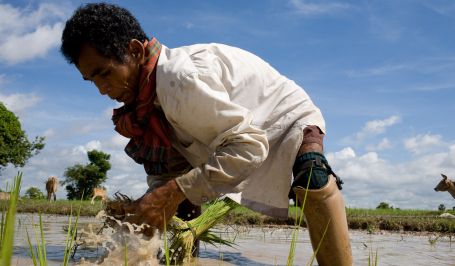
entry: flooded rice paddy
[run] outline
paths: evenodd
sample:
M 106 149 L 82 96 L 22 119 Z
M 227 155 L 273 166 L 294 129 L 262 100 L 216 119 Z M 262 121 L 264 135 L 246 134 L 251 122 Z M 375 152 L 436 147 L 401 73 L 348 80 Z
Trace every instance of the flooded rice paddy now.
M 368 265 L 368 258 L 371 253 L 378 255 L 378 265 L 455 265 L 455 237 L 441 236 L 434 234 L 419 234 L 380 232 L 370 234 L 365 231 L 350 230 L 351 242 L 354 260 L 354 265 Z M 200 257 L 188 265 L 249 265 L 253 266 L 266 265 L 286 265 L 293 229 L 280 227 L 260 227 L 230 226 L 228 227 L 218 227 L 215 231 L 225 239 L 233 240 L 236 244 L 235 248 L 224 246 L 217 247 L 210 245 L 201 244 L 200 251 Z M 48 265 L 61 265 L 64 254 L 68 220 L 68 216 L 43 215 L 43 225 L 46 244 Z M 33 244 L 34 242 L 34 232 L 31 224 L 39 224 L 39 217 L 34 214 L 18 214 L 12 265 L 33 265 L 30 258 L 25 227 L 27 227 Z M 294 265 L 307 265 L 311 258 L 312 250 L 307 230 L 302 228 L 299 232 L 294 261 Z M 106 255 L 106 248 L 92 246 L 94 247 L 79 247 L 70 265 L 78 265 L 82 258 L 87 262 L 83 265 L 95 265 L 96 260 Z M 88 228 L 89 223 L 95 228 L 101 226 L 101 221 L 91 217 L 79 217 L 79 228 Z M 127 250 L 131 257 L 137 256 L 132 249 Z M 124 261 L 119 258 L 117 263 L 109 265 L 123 265 Z M 156 252 L 156 242 L 149 247 Z M 140 265 L 137 260 L 133 265 Z M 144 260 L 142 265 L 148 265 Z M 157 244 L 163 244 L 159 240 Z M 318 265 L 315 260 L 314 265 Z

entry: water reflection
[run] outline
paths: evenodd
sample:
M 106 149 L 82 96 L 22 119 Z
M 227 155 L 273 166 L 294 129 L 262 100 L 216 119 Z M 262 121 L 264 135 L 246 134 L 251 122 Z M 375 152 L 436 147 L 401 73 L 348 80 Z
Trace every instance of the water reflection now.
M 351 231 L 351 242 L 355 265 L 368 265 L 369 254 L 378 252 L 378 265 L 455 265 L 455 254 L 452 239 L 447 236 L 437 238 L 433 235 L 424 234 L 418 235 L 394 233 L 383 233 L 369 234 L 363 231 Z M 225 246 L 217 247 L 201 244 L 200 258 L 189 265 L 249 265 L 253 266 L 266 265 L 286 265 L 293 229 L 277 228 L 224 227 L 218 228 L 216 232 L 224 238 L 232 240 L 237 244 L 234 248 Z M 66 232 L 68 221 L 68 216 L 43 215 L 43 222 L 47 253 L 48 265 L 61 265 L 65 248 Z M 37 215 L 27 214 L 17 214 L 17 230 L 15 236 L 14 256 L 12 264 L 21 265 L 32 265 L 30 258 L 25 228 L 27 227 L 32 241 L 34 241 L 34 232 L 31 225 L 40 223 Z M 294 265 L 307 265 L 312 253 L 308 232 L 302 228 L 299 232 L 294 261 Z M 106 250 L 99 248 L 79 248 L 76 253 L 72 265 L 76 264 L 82 257 L 93 261 L 102 256 Z M 79 222 L 80 227 L 85 227 L 89 224 L 100 225 L 101 222 L 92 217 L 80 217 Z M 432 245 L 430 240 L 435 240 Z
M 43 232 L 45 239 L 48 265 L 60 265 L 63 260 L 67 235 L 67 229 L 69 221 L 69 216 L 53 215 L 42 215 L 43 228 Z M 32 265 L 32 263 L 26 264 L 24 262 L 30 259 L 30 252 L 27 240 L 27 228 L 31 243 L 35 248 L 36 244 L 36 237 L 37 235 L 40 242 L 39 216 L 36 214 L 16 214 L 16 221 L 15 243 L 14 252 L 14 258 L 17 258 L 21 263 L 17 263 L 20 265 Z M 104 250 L 97 248 L 89 248 L 78 250 L 74 257 L 74 261 L 79 261 L 82 257 L 95 258 L 101 256 Z M 101 224 L 99 221 L 92 217 L 81 217 L 79 220 L 79 224 L 78 228 L 86 227 L 89 224 Z M 75 219 L 73 216 L 72 222 L 74 225 Z

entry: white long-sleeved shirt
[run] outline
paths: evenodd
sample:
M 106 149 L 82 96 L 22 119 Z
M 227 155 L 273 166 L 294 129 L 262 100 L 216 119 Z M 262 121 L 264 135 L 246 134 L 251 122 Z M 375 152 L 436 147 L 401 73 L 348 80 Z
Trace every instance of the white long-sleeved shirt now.
M 189 200 L 197 205 L 229 193 L 239 193 L 231 196 L 245 206 L 268 215 L 287 218 L 288 200 L 287 195 L 291 185 L 292 167 L 303 137 L 303 129 L 308 125 L 316 125 L 325 133 L 325 124 L 321 113 L 303 89 L 281 74 L 260 58 L 241 49 L 220 44 L 199 44 L 172 49 L 163 46 L 157 65 L 157 102 L 173 129 L 176 138 L 173 142 L 174 147 L 184 156 L 193 167 L 189 172 L 176 178 L 177 183 Z M 148 176 L 149 185 L 161 178 L 156 176 Z

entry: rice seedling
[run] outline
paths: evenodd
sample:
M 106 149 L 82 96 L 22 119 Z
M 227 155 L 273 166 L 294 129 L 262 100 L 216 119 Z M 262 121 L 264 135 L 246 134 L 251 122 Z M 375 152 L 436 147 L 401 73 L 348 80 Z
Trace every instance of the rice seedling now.
M 302 207 L 298 209 L 294 218 L 295 224 L 294 223 L 295 229 L 293 230 L 289 253 L 287 260 L 287 266 L 289 266 L 293 265 L 293 263 L 295 255 L 296 243 L 297 243 L 298 235 L 301 224 L 303 220 L 304 207 L 306 202 L 307 194 L 306 192 L 302 202 Z M 306 188 L 308 190 L 309 183 L 310 183 L 312 167 L 310 170 L 310 177 L 308 180 Z M 295 203 L 297 206 L 299 200 L 296 194 L 296 198 Z
M 47 265 L 46 250 L 46 249 L 43 226 L 41 213 L 39 213 L 39 224 L 40 238 L 38 237 L 38 233 L 36 227 L 36 226 L 32 221 L 32 226 L 34 230 L 35 236 L 36 245 L 35 250 L 33 249 L 27 227 L 25 227 L 28 245 L 29 245 L 29 254 L 32 260 L 34 266 L 38 265 L 38 261 L 40 266 L 44 266 Z
M 128 266 L 128 246 L 125 240 L 124 249 L 124 265 L 127 266 Z
M 331 221 L 330 218 L 326 226 L 321 239 L 316 249 L 313 253 L 310 261 L 307 265 L 313 265 L 314 260 L 320 248 L 321 244 L 325 238 L 325 236 L 327 232 L 329 225 Z
M 2 215 L 1 232 L 2 232 L 0 241 L 1 245 L 0 256 L 0 266 L 7 266 L 11 265 L 11 260 L 13 253 L 14 236 L 15 226 L 15 218 L 17 202 L 19 196 L 22 177 L 22 173 L 19 172 L 17 176 L 14 179 L 13 185 L 10 194 L 10 198 L 7 211 L 6 209 L 6 216 Z
M 376 229 L 374 225 L 368 224 L 367 229 L 368 234 L 372 234 L 374 233 Z
M 436 236 L 433 238 L 430 236 L 429 235 L 428 241 L 432 247 L 433 246 L 437 243 L 438 239 L 439 241 L 440 236 Z
M 76 218 L 74 224 L 72 222 L 73 217 L 72 214 L 72 207 L 71 210 L 70 215 L 68 221 L 67 230 L 67 234 L 65 246 L 64 257 L 62 264 L 65 266 L 67 266 L 69 262 L 71 252 L 73 249 L 74 245 L 74 241 L 76 237 L 77 232 L 77 228 L 80 215 L 81 205 L 79 205 L 79 206 Z M 83 199 L 83 194 L 82 197 Z
M 32 260 L 34 266 L 38 265 L 43 266 L 47 265 L 46 248 L 42 218 L 41 211 L 39 214 L 39 226 L 37 226 L 32 220 L 32 227 L 34 228 L 36 245 L 34 250 L 27 228 L 25 228 L 26 232 L 27 240 L 29 247 L 29 254 Z M 67 235 L 65 243 L 64 257 L 63 260 L 62 265 L 67 266 L 69 263 L 70 256 L 75 247 L 73 243 L 77 233 L 77 227 L 78 221 L 80 214 L 80 206 L 77 214 L 75 224 L 72 223 L 73 216 L 72 215 L 72 210 L 69 218 L 67 228 Z M 39 230 L 39 235 L 37 234 Z M 36 227 L 39 227 L 37 230 Z
M 376 248 L 376 252 L 374 252 L 371 250 L 370 249 L 368 260 L 368 266 L 377 266 L 378 264 L 378 252 Z
M 165 222 L 164 225 L 164 244 L 165 258 L 165 262 L 167 266 L 170 265 L 170 260 L 168 244 L 167 235 L 167 227 Z M 165 216 L 165 213 L 162 215 Z

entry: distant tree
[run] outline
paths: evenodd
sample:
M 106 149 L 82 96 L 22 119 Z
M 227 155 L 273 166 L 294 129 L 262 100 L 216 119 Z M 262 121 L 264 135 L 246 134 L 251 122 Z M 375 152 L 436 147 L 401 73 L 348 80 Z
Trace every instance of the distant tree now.
M 438 210 L 441 211 L 445 211 L 446 210 L 446 206 L 444 204 L 440 204 L 438 207 Z
M 380 204 L 375 208 L 378 209 L 393 209 L 393 206 L 392 206 L 385 202 L 380 202 Z
M 39 137 L 37 136 L 33 142 L 29 141 L 24 131 L 22 130 L 21 125 L 16 115 L 10 111 L 0 102 L 0 171 L 2 170 L 10 163 L 17 167 L 22 167 L 25 165 L 29 158 L 39 153 L 40 150 L 44 148 L 44 137 Z
M 31 199 L 43 199 L 45 198 L 43 193 L 39 188 L 35 187 L 30 187 L 25 193 L 24 197 Z
M 86 165 L 77 164 L 66 169 L 64 175 L 66 179 L 60 183 L 65 186 L 67 193 L 67 198 L 71 200 L 76 199 L 89 199 L 95 187 L 100 187 L 102 183 L 106 181 L 107 177 L 107 171 L 111 169 L 111 164 L 109 163 L 110 155 L 101 151 L 93 150 L 87 153 L 90 162 Z

